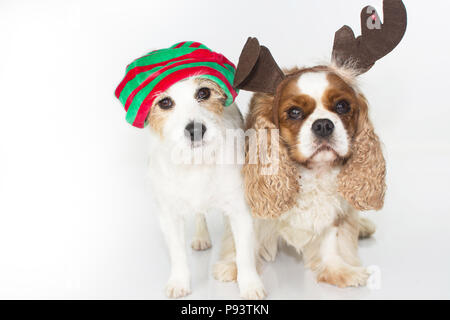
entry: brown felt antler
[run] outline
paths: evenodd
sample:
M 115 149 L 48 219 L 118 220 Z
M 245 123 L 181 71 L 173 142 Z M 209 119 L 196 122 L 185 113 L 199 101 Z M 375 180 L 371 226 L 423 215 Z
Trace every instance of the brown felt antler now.
M 249 37 L 240 55 L 234 82 L 234 87 L 238 89 L 242 89 L 255 92 L 261 92 L 275 94 L 277 88 L 280 83 L 285 77 L 283 72 L 276 63 L 269 50 L 265 46 L 261 46 L 256 38 Z
M 356 38 L 350 27 L 344 26 L 335 33 L 332 57 L 333 62 L 342 67 L 348 67 L 354 69 L 356 73 L 361 74 L 369 70 L 375 62 L 393 50 L 401 40 L 406 30 L 407 18 L 405 6 L 401 0 L 383 0 L 384 23 L 382 24 L 376 10 L 370 6 L 365 7 L 361 13 L 361 24 L 362 34 Z M 261 46 L 256 38 L 249 37 L 241 53 L 235 76 L 234 83 L 234 88 L 257 92 L 262 92 L 274 95 L 273 116 L 274 125 L 278 126 L 278 107 L 281 90 L 290 77 L 298 76 L 298 72 L 291 74 L 287 77 L 281 70 L 269 51 L 265 46 Z
M 351 28 L 345 25 L 335 33 L 332 59 L 338 66 L 348 66 L 356 70 L 360 74 L 369 70 L 374 64 L 378 60 L 386 55 L 394 49 L 401 40 L 406 30 L 407 20 L 406 8 L 401 0 L 383 0 L 384 23 L 381 23 L 380 19 L 375 9 L 370 6 L 366 6 L 361 13 L 361 26 L 362 34 L 356 38 Z

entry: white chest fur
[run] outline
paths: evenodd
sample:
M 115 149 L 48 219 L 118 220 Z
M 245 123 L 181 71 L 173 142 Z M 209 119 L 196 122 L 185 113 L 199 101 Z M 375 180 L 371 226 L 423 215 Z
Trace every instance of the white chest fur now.
M 221 166 L 215 165 L 175 165 L 168 163 L 164 163 L 166 160 L 159 157 L 149 166 L 150 179 L 153 186 L 153 190 L 157 190 L 154 195 L 160 200 L 165 202 L 165 206 L 169 206 L 180 213 L 194 213 L 199 212 L 204 213 L 212 208 L 226 209 L 227 202 L 232 202 L 235 197 L 243 194 L 242 185 L 239 166 L 225 165 Z
M 148 172 L 154 195 L 160 206 L 182 214 L 187 213 L 205 213 L 208 209 L 217 208 L 223 211 L 232 210 L 233 203 L 241 202 L 245 203 L 241 170 L 242 165 L 233 163 L 199 162 L 184 164 L 174 155 L 174 145 L 168 142 L 168 139 L 163 139 L 155 133 L 150 132 L 151 153 L 149 159 Z M 227 143 L 218 143 L 225 140 L 226 130 L 243 128 L 242 118 L 237 107 L 234 103 L 225 109 L 223 116 L 215 125 L 216 127 L 207 129 L 216 132 L 215 140 L 210 142 L 209 150 L 216 150 L 218 155 L 231 151 L 225 148 Z M 232 150 L 235 154 L 240 153 L 242 159 L 244 150 L 237 148 Z
M 347 214 L 349 207 L 348 203 L 341 197 L 337 191 L 337 178 L 340 168 L 330 168 L 328 167 L 309 169 L 302 167 L 300 170 L 300 180 L 301 192 L 297 202 L 296 206 L 281 216 L 279 220 L 279 230 L 282 237 L 289 243 L 299 249 L 300 249 L 314 237 L 321 235 L 324 230 L 333 225 L 338 218 Z

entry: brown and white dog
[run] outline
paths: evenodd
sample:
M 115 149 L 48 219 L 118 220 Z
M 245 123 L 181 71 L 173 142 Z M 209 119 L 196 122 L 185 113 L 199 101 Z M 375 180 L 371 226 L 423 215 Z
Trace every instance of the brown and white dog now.
M 252 205 L 254 213 L 264 217 L 269 216 L 276 219 L 256 219 L 255 223 L 260 247 L 260 254 L 267 260 L 274 260 L 279 236 L 303 254 L 306 265 L 318 273 L 318 280 L 341 286 L 363 285 L 369 274 L 360 265 L 357 253 L 357 241 L 359 233 L 367 237 L 376 230 L 369 221 L 361 218 L 356 210 L 378 209 L 382 208 L 385 189 L 385 164 L 379 141 L 368 117 L 368 105 L 351 76 L 334 67 L 316 67 L 311 69 L 291 70 L 286 75 L 293 75 L 281 91 L 278 111 L 280 142 L 279 148 L 281 165 L 276 175 L 262 176 L 257 165 L 245 165 L 244 172 L 247 196 Z M 246 127 L 256 129 L 273 127 L 272 116 L 273 95 L 257 93 L 252 99 Z M 277 205 L 281 198 L 289 209 L 281 211 Z
M 343 287 L 365 285 L 369 272 L 362 266 L 357 254 L 358 238 L 370 236 L 375 230 L 374 225 L 359 215 L 358 210 L 377 210 L 382 209 L 386 187 L 385 182 L 386 167 L 379 140 L 369 119 L 368 103 L 357 84 L 355 77 L 371 68 L 376 61 L 391 51 L 400 41 L 406 29 L 406 11 L 402 2 L 398 0 L 384 0 L 385 23 L 381 25 L 377 14 L 371 6 L 364 8 L 361 16 L 363 23 L 363 35 L 355 39 L 352 30 L 345 26 L 336 33 L 331 65 L 281 71 L 267 48 L 260 46 L 256 38 L 249 38 L 240 58 L 235 85 L 240 88 L 258 92 L 252 98 L 245 129 L 255 129 L 259 141 L 266 141 L 269 145 L 268 153 L 278 150 L 278 171 L 273 174 L 261 174 L 266 164 L 262 160 L 255 164 L 247 163 L 243 169 L 247 199 L 254 215 L 260 255 L 267 260 L 275 259 L 280 238 L 303 254 L 305 264 L 317 274 L 317 280 Z M 230 250 L 222 255 L 222 261 L 232 261 L 234 253 L 229 245 Z M 279 134 L 278 146 L 274 146 L 270 135 Z M 380 25 L 372 30 L 366 20 Z M 261 135 L 268 135 L 269 139 L 259 139 Z M 257 152 L 261 152 L 262 146 L 258 144 Z

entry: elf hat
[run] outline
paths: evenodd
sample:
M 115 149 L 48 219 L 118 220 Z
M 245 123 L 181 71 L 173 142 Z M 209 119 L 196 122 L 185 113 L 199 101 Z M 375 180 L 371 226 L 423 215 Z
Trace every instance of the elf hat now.
M 135 127 L 142 128 L 147 124 L 146 120 L 153 102 L 157 95 L 179 81 L 194 76 L 207 78 L 218 84 L 227 96 L 225 106 L 232 104 L 238 92 L 231 86 L 234 80 L 235 70 L 234 64 L 221 54 L 214 52 L 199 42 L 180 42 L 166 49 L 155 50 L 129 64 L 126 69 L 126 75 L 115 91 L 116 96 L 124 106 L 126 113 L 126 120 Z

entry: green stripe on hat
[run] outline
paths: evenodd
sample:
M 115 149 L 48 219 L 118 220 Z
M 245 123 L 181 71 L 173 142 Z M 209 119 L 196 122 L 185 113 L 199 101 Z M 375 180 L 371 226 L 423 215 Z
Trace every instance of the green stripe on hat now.
M 128 66 L 126 70 L 127 72 L 135 67 L 143 66 L 160 63 L 166 61 L 176 58 L 180 56 L 188 54 L 198 50 L 198 48 L 182 48 L 184 49 L 179 48 L 179 49 L 166 50 L 162 50 L 153 54 L 147 55 L 137 59 Z

